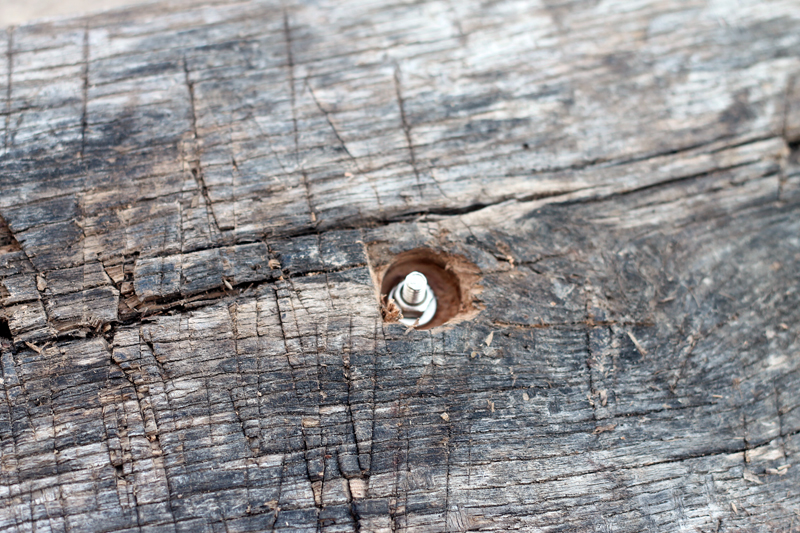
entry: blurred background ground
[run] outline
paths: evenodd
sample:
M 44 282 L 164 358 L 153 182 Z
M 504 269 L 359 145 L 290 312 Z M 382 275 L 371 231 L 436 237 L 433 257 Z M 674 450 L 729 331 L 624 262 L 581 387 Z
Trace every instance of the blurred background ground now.
M 153 0 L 0 0 L 0 27 L 22 24 L 36 20 L 97 12 L 118 7 L 144 3 Z

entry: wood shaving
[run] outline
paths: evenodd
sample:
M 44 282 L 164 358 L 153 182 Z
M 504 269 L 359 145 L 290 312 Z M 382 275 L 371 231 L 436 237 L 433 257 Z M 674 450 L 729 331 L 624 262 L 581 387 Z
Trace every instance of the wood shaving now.
M 402 311 L 393 299 L 387 300 L 387 296 L 382 296 L 382 312 L 385 322 L 398 322 L 402 316 Z
M 762 482 L 756 475 L 749 471 L 745 470 L 743 473 L 743 479 L 758 484 L 763 484 L 763 480 Z
M 768 468 L 766 469 L 766 473 L 770 475 L 777 475 L 782 476 L 786 474 L 788 470 L 791 465 L 787 464 L 785 465 L 780 466 L 777 468 Z
M 416 329 L 419 325 L 420 317 L 418 317 L 414 322 L 407 327 L 404 333 L 404 335 L 408 335 L 408 334 Z
M 645 348 L 641 345 L 637 338 L 631 332 L 627 332 L 627 334 L 634 345 L 641 355 L 643 357 L 645 357 L 648 353 Z
M 43 349 L 27 341 L 25 341 L 25 344 L 32 350 L 40 354 L 42 353 Z

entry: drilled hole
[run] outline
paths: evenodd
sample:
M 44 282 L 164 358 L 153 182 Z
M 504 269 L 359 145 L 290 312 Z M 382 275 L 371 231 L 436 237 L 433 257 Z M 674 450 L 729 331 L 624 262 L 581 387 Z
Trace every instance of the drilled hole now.
M 13 341 L 13 336 L 11 332 L 9 327 L 8 320 L 3 316 L 0 320 L 0 338 L 8 339 Z
M 794 140 L 793 142 L 789 142 L 790 155 L 789 157 L 790 161 L 794 164 L 800 164 L 800 140 Z
M 425 248 L 420 248 L 401 253 L 393 257 L 387 255 L 379 244 L 370 248 L 371 264 L 373 268 L 373 275 L 380 289 L 379 297 L 384 320 L 388 322 L 397 322 L 398 312 L 387 300 L 388 295 L 393 287 L 397 286 L 410 272 L 417 271 L 425 275 L 437 301 L 436 312 L 430 322 L 416 328 L 423 330 L 429 329 L 449 323 L 454 323 L 474 317 L 479 312 L 473 300 L 481 288 L 477 284 L 480 278 L 478 268 L 464 257 L 440 252 Z
M 21 247 L 9 228 L 4 219 L 0 216 L 0 254 L 21 250 Z

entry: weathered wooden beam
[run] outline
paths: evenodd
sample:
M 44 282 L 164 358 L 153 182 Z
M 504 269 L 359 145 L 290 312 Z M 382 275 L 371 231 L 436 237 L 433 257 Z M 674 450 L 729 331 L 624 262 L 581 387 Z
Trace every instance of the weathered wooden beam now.
M 0 369 L 0 531 L 797 531 L 800 526 L 800 291 L 800 4 L 796 1 L 491 2 L 281 2 L 263 1 L 167 4 L 2 30 L 0 155 Z M 441 327 L 420 331 L 384 321 L 380 301 L 380 273 L 399 254 L 420 248 L 462 262 L 449 272 L 462 283 L 470 312 Z

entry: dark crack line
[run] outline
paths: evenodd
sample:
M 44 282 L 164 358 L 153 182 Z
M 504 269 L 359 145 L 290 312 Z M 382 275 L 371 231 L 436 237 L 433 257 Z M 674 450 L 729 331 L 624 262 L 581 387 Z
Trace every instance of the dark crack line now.
M 672 178 L 622 190 L 608 192 L 586 197 L 571 197 L 578 193 L 589 192 L 599 187 L 593 186 L 578 189 L 565 193 L 558 192 L 551 194 L 526 196 L 515 198 L 518 203 L 524 203 L 551 198 L 555 200 L 553 203 L 566 206 L 571 205 L 598 203 L 625 197 L 644 192 L 668 187 L 686 182 L 719 175 L 723 173 L 752 165 L 761 161 L 749 161 L 746 162 L 687 175 Z M 773 175 L 769 171 L 734 185 L 741 186 L 749 182 Z M 639 207 L 646 207 L 653 204 L 644 204 Z M 566 197 L 561 201 L 557 200 L 561 196 Z
M 146 338 L 143 333 L 141 326 L 139 329 L 139 335 L 140 343 L 143 341 L 150 351 L 156 366 L 159 372 L 159 376 L 164 384 L 166 384 L 169 378 L 167 372 L 162 363 L 158 358 L 156 352 L 152 339 Z M 140 352 L 140 360 L 141 358 L 141 350 Z
M 82 54 L 83 54 L 82 91 L 81 133 L 81 143 L 79 157 L 83 159 L 86 147 L 86 135 L 88 124 L 88 103 L 89 81 L 90 55 L 89 30 L 88 25 L 84 30 Z
M 347 385 L 347 391 L 346 402 L 349 423 L 352 433 L 357 456 L 361 454 L 352 407 L 352 390 L 353 386 L 352 382 L 351 365 L 350 357 L 353 352 L 353 319 L 351 315 L 349 322 L 349 349 L 346 355 L 342 353 L 343 374 Z
M 151 439 L 146 430 L 146 409 L 141 402 L 148 397 L 153 397 L 148 393 L 141 393 L 141 387 L 136 384 L 136 374 L 122 367 L 120 363 L 114 358 L 113 350 L 108 349 L 110 369 L 117 368 L 135 392 L 139 414 L 148 444 L 151 448 L 150 453 L 150 458 L 153 462 L 152 472 L 156 474 L 159 470 L 163 473 L 164 481 L 169 495 L 173 494 L 165 464 L 158 467 L 155 463 L 156 457 L 153 456 L 152 443 L 154 443 L 158 452 L 157 457 L 164 457 L 164 452 L 159 438 L 160 430 L 156 415 L 158 411 L 151 406 L 149 410 L 153 417 L 153 421 L 156 427 L 155 439 Z M 145 340 L 140 329 L 139 334 L 139 340 L 147 345 L 155 360 L 155 351 L 151 341 Z M 171 497 L 168 498 L 169 511 L 174 523 L 176 515 Z M 148 383 L 148 378 L 140 367 L 138 376 L 144 386 Z M 136 510 L 139 508 L 138 497 L 134 489 L 133 496 Z M 160 364 L 156 359 L 161 375 L 162 382 L 167 383 Z M 141 366 L 142 360 L 142 355 L 140 350 L 138 361 Z M 120 400 L 116 405 L 123 405 Z M 137 524 L 139 519 L 137 512 Z M 122 389 L 119 394 L 122 395 Z
M 610 168 L 643 162 L 654 159 L 692 152 L 736 137 L 732 134 L 725 134 L 714 138 L 689 145 L 661 151 L 646 153 L 634 157 L 606 158 L 602 157 L 578 162 L 560 167 L 533 169 L 534 173 L 555 173 L 569 171 L 583 170 L 591 167 Z M 762 141 L 776 136 L 769 136 L 747 139 L 740 142 L 712 149 L 707 153 L 713 153 Z
M 774 402 L 776 411 L 776 415 L 778 419 L 779 430 L 779 434 L 784 435 L 784 428 L 783 415 L 781 411 L 781 396 L 779 387 L 778 387 L 775 378 L 772 379 Z M 781 444 L 782 451 L 785 459 L 788 459 L 789 455 L 787 454 L 785 438 Z
M 230 322 L 234 346 L 236 366 L 236 387 L 240 390 L 239 395 L 244 396 L 247 387 L 244 381 L 241 362 L 241 354 L 239 348 L 238 310 L 236 302 L 226 306 Z M 257 450 L 253 449 L 250 436 L 248 437 L 245 425 L 245 421 L 241 416 L 239 410 L 239 405 L 246 407 L 247 403 L 234 398 L 233 390 L 229 388 L 228 392 L 232 407 L 237 417 L 244 440 L 245 445 L 254 457 L 259 455 L 260 449 L 260 439 L 256 439 Z M 249 481 L 247 481 L 246 489 L 249 496 L 250 490 Z M 246 481 L 249 480 L 249 468 L 246 472 Z
M 348 332 L 349 346 L 346 357 L 343 350 L 342 354 L 343 374 L 345 378 L 347 386 L 347 393 L 346 402 L 349 422 L 353 436 L 353 440 L 356 454 L 359 459 L 359 468 L 360 466 L 360 458 L 361 452 L 358 440 L 352 408 L 352 381 L 350 361 L 350 356 L 353 352 L 353 320 L 351 315 L 349 322 L 349 330 Z M 356 533 L 360 533 L 361 527 L 360 518 L 355 505 L 353 496 L 351 491 L 349 499 L 349 511 L 354 523 L 354 528 Z M 339 453 L 337 453 L 337 461 L 339 461 Z M 342 469 L 340 465 L 340 474 Z
M 591 346 L 591 338 L 590 331 L 588 328 L 585 332 L 585 337 L 587 353 L 587 357 L 585 362 L 588 373 L 588 389 L 589 399 L 592 409 L 592 417 L 594 422 L 597 423 L 598 421 L 596 404 L 594 396 L 595 394 L 594 385 L 593 366 L 596 362 L 593 357 Z M 598 439 L 600 434 L 598 433 Z
M 6 56 L 7 63 L 6 84 L 6 110 L 4 131 L 5 129 L 4 142 L 4 151 L 7 153 L 11 145 L 10 138 L 11 107 L 12 89 L 13 56 L 14 36 L 15 27 L 11 26 L 8 30 L 8 38 Z
M 288 12 L 284 10 L 283 15 L 283 26 L 286 49 L 288 75 L 290 87 L 290 93 L 295 153 L 295 163 L 300 172 L 305 190 L 305 195 L 312 226 L 316 226 L 317 221 L 311 200 L 310 186 L 304 163 L 300 160 L 299 141 L 299 133 L 297 111 L 297 97 L 295 85 L 296 81 L 295 72 L 295 65 L 292 47 L 293 42 L 289 20 Z
M 182 61 L 186 86 L 189 94 L 191 121 L 192 147 L 193 152 L 189 161 L 190 171 L 205 201 L 209 225 L 213 220 L 213 225 L 216 229 L 218 233 L 221 232 L 217 218 L 213 208 L 208 188 L 205 182 L 200 159 L 200 151 L 197 121 L 196 99 L 195 92 L 194 83 L 191 79 L 190 73 L 186 56 L 184 54 Z
M 407 117 L 405 100 L 402 93 L 401 74 L 399 65 L 395 67 L 393 79 L 396 97 L 400 114 L 401 124 L 410 158 L 410 162 L 414 173 L 420 198 L 423 197 L 423 189 L 420 172 L 414 144 L 411 135 L 411 127 Z M 433 177 L 434 183 L 442 196 L 447 198 L 438 181 Z
M 278 516 L 280 512 L 280 507 L 282 495 L 286 464 L 286 458 L 287 454 L 285 452 L 281 458 L 281 464 L 279 477 L 277 489 L 276 504 L 274 511 L 274 516 L 271 527 L 271 532 L 274 533 L 278 522 Z
M 123 374 L 124 378 L 131 386 L 136 397 L 136 401 L 143 428 L 143 430 L 146 418 L 144 412 L 141 402 L 143 397 L 140 393 L 139 390 L 134 381 L 119 365 L 113 362 L 113 357 L 111 353 L 109 353 L 109 358 L 112 362 L 109 368 L 110 371 L 115 367 Z M 138 499 L 137 491 L 135 490 L 121 489 L 125 492 L 128 499 L 132 498 L 133 502 L 132 503 L 131 508 L 138 510 L 140 505 Z M 119 391 L 116 405 L 112 404 L 116 408 L 117 405 L 123 405 L 123 396 L 124 385 Z M 136 512 L 137 527 L 141 528 L 140 513 Z M 117 490 L 120 491 L 119 482 L 119 477 L 115 476 L 115 481 L 117 484 Z M 128 462 L 132 465 L 138 460 L 132 457 Z M 123 408 L 126 424 L 127 426 L 128 413 L 124 411 L 124 406 Z M 116 410 L 113 416 L 117 417 L 117 425 L 119 425 L 119 421 Z M 127 478 L 127 474 L 122 474 L 123 479 Z M 124 465 L 125 461 L 123 452 L 122 462 Z M 106 387 L 110 387 L 110 383 L 106 382 Z M 127 438 L 130 442 L 130 434 Z M 129 442 L 127 447 L 131 447 Z M 152 449 L 151 451 L 151 460 L 152 458 Z M 131 428 L 127 428 L 129 432 Z M 135 489 L 135 485 L 131 488 Z M 155 465 L 152 466 L 155 470 Z M 149 445 L 150 441 L 147 439 Z M 173 520 L 175 518 L 173 514 Z
M 403 487 L 404 491 L 403 502 L 403 515 L 404 525 L 407 530 L 408 527 L 408 521 L 409 515 L 408 508 L 408 504 L 410 488 L 410 477 L 412 471 L 410 461 L 410 433 L 411 419 L 404 419 L 405 445 L 405 482 Z M 404 410 L 408 409 L 409 398 L 405 398 L 406 403 Z
M 13 355 L 5 350 L 5 345 L 0 350 L 0 373 L 3 377 L 3 381 L 2 385 L 6 401 L 4 406 L 7 414 L 6 420 L 13 420 L 13 407 L 15 403 L 12 399 L 11 390 L 16 385 L 12 385 L 13 381 L 6 373 L 6 367 L 10 366 L 16 375 L 19 367 L 14 359 Z M 11 430 L 11 442 L 13 451 L 13 455 L 8 459 L 5 453 L 0 464 L 4 465 L 4 471 L 9 472 L 9 478 L 15 475 L 17 487 L 21 485 L 22 479 L 19 468 L 19 450 L 20 446 L 19 439 L 21 437 L 20 432 Z M 17 386 L 24 390 L 21 380 L 17 375 Z M 5 468 L 13 459 L 14 467 L 7 470 Z M 14 520 L 16 525 L 19 529 L 20 524 L 15 514 Z M 6 362 L 1 360 L 6 358 Z
M 662 465 L 677 464 L 696 459 L 711 458 L 726 455 L 742 454 L 747 451 L 756 449 L 770 444 L 774 440 L 798 434 L 800 430 L 798 430 L 786 435 L 780 435 L 774 438 L 749 448 L 743 447 L 734 447 L 727 449 L 718 449 L 711 451 L 694 453 L 690 453 L 675 457 L 658 461 L 640 462 L 607 466 L 600 466 L 594 463 L 597 468 L 575 471 L 564 475 L 552 476 L 540 479 L 535 479 L 528 482 L 519 482 L 518 485 L 533 485 L 554 482 L 561 482 L 573 478 L 579 478 L 589 474 L 612 473 L 643 469 Z M 509 460 L 501 460 L 476 463 L 472 466 L 483 466 L 511 461 Z M 502 485 L 483 487 L 484 489 L 497 488 L 502 488 Z M 567 456 L 574 456 L 584 452 L 576 452 Z M 676 475 L 676 479 L 682 477 Z
M 292 388 L 298 409 L 304 412 L 302 408 L 303 406 L 297 387 L 298 378 L 294 375 L 297 368 L 291 363 L 291 355 L 287 339 L 287 333 L 282 314 L 290 310 L 282 310 L 280 302 L 282 299 L 279 293 L 280 288 L 274 287 L 276 303 L 277 315 L 282 335 L 287 364 L 292 381 Z M 310 467 L 310 458 L 309 453 L 314 450 L 309 446 L 306 431 L 301 419 L 300 429 L 303 443 L 303 453 L 306 475 L 313 493 L 313 485 L 314 481 Z M 317 503 L 314 496 L 317 519 L 322 509 Z M 292 313 L 294 313 L 294 308 L 290 295 L 288 298 Z M 317 415 L 319 420 L 319 402 L 317 402 Z M 322 476 L 324 479 L 324 471 Z
M 340 223 L 332 224 L 321 231 L 315 228 L 309 228 L 272 234 L 270 238 L 283 239 L 295 238 L 337 231 L 372 229 L 410 221 L 425 220 L 428 216 L 433 222 L 438 217 L 446 217 L 466 215 L 511 202 L 522 204 L 549 199 L 553 205 L 565 205 L 598 203 L 652 189 L 674 185 L 686 181 L 701 179 L 708 176 L 749 165 L 755 162 L 749 162 L 690 175 L 678 177 L 617 192 L 612 192 L 591 197 L 575 198 L 574 193 L 589 191 L 597 187 L 589 187 L 564 193 L 560 191 L 530 195 L 503 197 L 495 201 L 484 203 L 474 203 L 464 207 L 398 211 L 392 216 L 383 218 L 375 217 L 367 217 L 359 224 Z M 186 253 L 219 248 L 219 246 L 202 246 L 185 251 Z M 231 246 L 258 242 L 251 239 L 247 239 L 240 242 L 233 242 L 225 246 Z M 770 176 L 772 174 L 764 174 L 737 184 L 739 186 L 754 180 Z
M 797 77 L 795 75 L 791 75 L 787 81 L 786 89 L 785 89 L 783 101 L 782 119 L 781 135 L 787 143 L 791 144 L 794 141 L 788 137 L 788 124 L 789 112 L 791 107 L 790 100 L 790 96 L 793 92 L 794 86 L 797 81 Z
M 530 170 L 530 176 L 569 174 L 570 177 L 574 171 L 614 168 L 673 156 L 714 154 L 769 140 L 783 138 L 775 134 L 748 138 L 725 135 L 684 147 L 614 159 L 599 158 L 567 165 L 542 168 L 535 168 Z M 494 161 L 497 156 L 493 152 L 489 155 L 471 160 L 472 165 Z M 463 162 L 436 165 L 438 169 L 444 170 L 464 166 Z M 486 174 L 486 179 L 514 177 L 520 174 Z M 396 163 L 392 162 L 369 168 L 374 171 L 382 170 L 393 167 Z M 436 143 L 424 143 L 414 145 L 414 149 L 435 147 Z M 716 147 L 713 146 L 727 139 L 736 141 Z M 463 140 L 468 137 L 450 137 L 449 142 Z M 555 195 L 565 194 L 558 191 Z M 508 196 L 505 200 L 514 199 Z M 514 145 L 516 141 L 508 144 Z M 545 193 L 548 196 L 554 195 Z
M 410 129 L 405 110 L 405 103 L 402 94 L 400 75 L 401 75 L 399 65 L 395 69 L 393 78 L 395 91 L 401 120 L 401 124 L 409 153 L 411 165 L 416 178 L 418 191 L 421 199 L 422 197 L 422 187 L 420 175 L 417 164 L 414 146 L 412 141 Z
M 118 328 L 140 323 L 143 319 L 161 316 L 170 312 L 196 310 L 219 304 L 227 298 L 237 298 L 255 293 L 263 286 L 271 286 L 275 289 L 276 278 L 272 277 L 258 281 L 245 282 L 232 285 L 232 289 L 228 289 L 224 284 L 195 294 L 188 294 L 175 297 L 157 298 L 145 301 L 133 307 L 132 311 L 138 314 L 126 318 L 98 324 L 95 328 L 81 326 L 46 337 L 48 341 L 65 341 L 84 338 L 111 337 Z M 283 278 L 291 283 L 294 278 L 315 276 L 343 272 L 360 268 L 364 268 L 367 264 L 358 264 L 321 271 L 284 273 Z M 14 340 L 13 344 L 16 348 L 24 344 L 23 340 Z M 110 325 L 110 329 L 102 331 L 104 325 Z
M 383 332 L 384 338 L 384 347 L 385 345 L 385 333 L 383 329 L 383 319 L 377 318 L 373 337 L 374 341 L 374 345 L 372 365 L 372 387 L 371 410 L 370 448 L 369 449 L 369 468 L 365 469 L 359 458 L 359 465 L 362 471 L 366 471 L 367 476 L 371 475 L 373 463 L 375 443 L 376 407 L 377 384 L 378 370 L 378 331 Z
M 232 295 L 237 296 L 250 293 L 265 285 L 274 285 L 277 280 L 272 277 L 261 280 L 237 283 L 228 288 L 224 283 L 197 293 L 188 293 L 175 297 L 155 298 L 141 303 L 132 309 L 142 314 L 140 318 L 156 316 L 172 310 L 187 310 L 189 305 L 193 309 L 203 308 L 218 303 L 221 299 Z M 366 267 L 366 264 L 356 264 L 343 267 L 317 271 L 283 273 L 283 279 L 289 283 L 294 291 L 293 279 L 301 277 L 327 276 L 330 274 L 344 272 Z M 131 324 L 131 320 L 119 322 L 121 324 Z M 151 309 L 157 311 L 149 314 L 145 313 Z M 302 301 L 300 301 L 301 305 L 307 311 Z M 196 301 L 201 303 L 193 305 Z
M 654 327 L 655 323 L 647 321 L 596 321 L 588 319 L 584 321 L 578 321 L 558 323 L 543 323 L 529 324 L 494 321 L 491 324 L 499 328 L 518 329 L 542 329 L 579 327 L 627 326 L 625 327 Z
M 305 80 L 305 85 L 308 89 L 316 106 L 324 116 L 327 122 L 344 151 L 351 160 L 360 174 L 364 175 L 374 194 L 379 210 L 383 213 L 383 204 L 378 189 L 375 185 L 369 174 L 364 172 L 360 165 L 358 160 L 349 150 L 344 140 L 330 117 L 330 112 L 323 107 L 317 97 L 309 81 L 308 75 Z
M 271 153 L 280 167 L 285 177 L 290 176 L 292 172 L 285 166 L 280 155 L 276 150 L 272 140 L 273 136 L 265 131 L 251 111 L 244 120 L 250 120 L 255 125 L 259 132 L 267 141 Z M 237 163 L 243 163 L 245 160 L 240 159 Z M 273 178 L 277 180 L 277 176 L 273 174 Z
M 447 440 L 445 444 L 446 466 L 446 484 L 444 508 L 445 529 L 445 533 L 449 533 L 450 529 L 449 526 L 450 522 L 449 518 L 450 514 L 450 510 L 451 482 L 451 459 L 450 442 L 452 438 L 452 424 L 448 422 Z
M 355 162 L 358 167 L 358 163 L 357 160 L 349 150 L 344 140 L 330 117 L 330 112 L 325 109 L 321 104 L 309 82 L 309 77 L 307 76 L 304 81 L 304 84 L 308 90 L 318 110 L 322 113 L 342 148 L 350 159 Z
M 141 326 L 138 328 L 139 344 L 139 361 L 142 361 L 141 345 L 143 341 L 149 349 L 159 373 L 159 377 L 165 388 L 168 380 L 168 376 L 166 371 L 161 362 L 157 359 L 154 344 L 151 338 L 145 338 Z M 173 495 L 175 491 L 171 481 L 170 476 L 167 470 L 167 465 L 163 464 L 161 467 L 164 473 L 164 479 L 166 484 L 169 497 L 167 499 L 170 514 L 174 519 L 176 515 L 175 509 L 173 503 Z M 151 407 L 154 421 L 158 432 L 156 436 L 160 433 L 159 424 L 159 411 Z M 169 395 L 165 393 L 164 396 L 167 405 L 170 410 L 175 409 L 171 401 Z M 163 449 L 159 437 L 158 441 L 159 449 L 162 449 L 162 453 L 161 457 L 163 458 Z M 182 435 L 181 440 L 181 450 L 183 450 L 184 438 Z M 110 355 L 113 360 L 113 349 Z M 123 373 L 127 374 L 123 368 Z M 142 375 L 143 380 L 145 375 Z
M 782 132 L 781 134 L 790 149 L 790 158 L 791 156 L 792 147 L 799 139 L 789 138 L 788 125 L 789 115 L 791 107 L 791 97 L 794 87 L 797 82 L 797 77 L 793 75 L 789 77 L 784 95 L 783 112 Z M 784 168 L 779 177 L 778 194 L 777 200 L 780 202 L 783 196 L 783 192 L 787 178 L 787 176 Z

